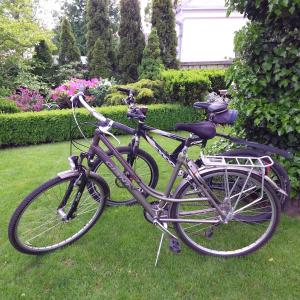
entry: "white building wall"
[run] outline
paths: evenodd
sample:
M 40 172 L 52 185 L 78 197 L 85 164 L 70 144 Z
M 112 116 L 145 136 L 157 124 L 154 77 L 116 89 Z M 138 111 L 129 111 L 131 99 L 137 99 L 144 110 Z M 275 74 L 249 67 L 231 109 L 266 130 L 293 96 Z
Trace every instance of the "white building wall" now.
M 243 16 L 237 13 L 233 13 L 230 17 L 226 17 L 226 10 L 222 1 L 214 1 L 214 6 L 209 6 L 209 1 L 204 1 L 201 7 L 201 0 L 197 1 L 187 1 L 187 3 L 182 5 L 181 11 L 177 15 L 177 29 L 179 40 L 178 51 L 179 49 L 178 57 L 181 62 L 194 62 L 231 60 L 234 56 L 233 43 L 234 33 L 246 24 L 247 20 L 243 18 Z

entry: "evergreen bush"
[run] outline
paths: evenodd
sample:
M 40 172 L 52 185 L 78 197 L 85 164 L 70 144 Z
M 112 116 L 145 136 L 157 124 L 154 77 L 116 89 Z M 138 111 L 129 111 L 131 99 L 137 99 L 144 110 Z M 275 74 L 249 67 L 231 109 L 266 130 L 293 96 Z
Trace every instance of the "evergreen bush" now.
M 13 113 L 21 112 L 19 111 L 21 110 L 17 107 L 15 102 L 4 98 L 0 98 L 0 114 Z
M 160 54 L 160 50 L 159 39 L 158 37 L 156 28 L 152 28 L 151 32 L 149 36 L 147 45 L 144 50 L 143 52 L 143 56 L 141 64 L 139 68 L 139 79 L 146 79 L 155 80 L 160 78 L 160 74 L 163 69 L 163 66 Z
M 163 80 L 165 90 L 171 102 L 178 102 L 187 105 L 192 106 L 195 101 L 202 101 L 209 88 L 211 88 L 211 83 L 207 75 L 200 72 L 171 70 L 166 71 L 162 72 L 162 82 Z
M 104 43 L 101 38 L 100 36 L 96 41 L 92 51 L 90 55 L 90 70 L 89 75 L 95 77 L 108 78 L 112 76 L 111 64 L 109 61 L 108 55 L 106 51 L 105 52 L 105 47 Z
M 157 103 L 178 102 L 185 105 L 191 105 L 196 101 L 202 100 L 210 88 L 216 91 L 220 89 L 226 89 L 225 70 L 164 70 L 160 76 L 161 80 L 157 80 L 153 81 L 144 79 L 134 83 L 123 85 L 123 87 L 133 89 L 135 92 L 135 96 L 138 103 Z M 124 97 L 124 93 L 118 92 L 117 89 L 118 86 L 112 86 L 109 90 L 104 102 L 105 105 L 114 105 L 121 104 L 121 102 Z
M 105 105 L 115 105 L 122 104 L 122 99 L 126 97 L 126 94 L 122 93 L 117 90 L 118 87 L 122 87 L 134 90 L 135 94 L 134 96 L 137 103 L 149 104 L 154 103 L 163 103 L 167 102 L 167 96 L 164 90 L 163 83 L 157 80 L 155 81 L 144 79 L 134 83 L 123 85 L 117 85 L 113 86 L 109 89 L 108 94 L 105 98 Z

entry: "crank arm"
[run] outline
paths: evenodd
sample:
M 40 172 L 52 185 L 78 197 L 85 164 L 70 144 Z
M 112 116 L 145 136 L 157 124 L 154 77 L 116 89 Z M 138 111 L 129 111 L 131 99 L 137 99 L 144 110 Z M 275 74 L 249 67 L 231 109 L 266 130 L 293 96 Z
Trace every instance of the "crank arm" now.
M 153 224 L 161 231 L 164 233 L 166 233 L 177 240 L 178 240 L 178 237 L 177 237 L 173 234 L 166 228 L 157 220 L 153 220 Z

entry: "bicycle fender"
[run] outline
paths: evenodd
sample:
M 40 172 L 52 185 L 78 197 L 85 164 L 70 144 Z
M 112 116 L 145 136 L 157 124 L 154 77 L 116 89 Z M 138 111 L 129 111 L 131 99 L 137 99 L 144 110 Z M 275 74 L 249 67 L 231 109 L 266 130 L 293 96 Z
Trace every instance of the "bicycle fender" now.
M 293 154 L 286 150 L 280 149 L 276 147 L 268 145 L 260 144 L 255 142 L 239 139 L 232 137 L 230 137 L 229 140 L 237 144 L 239 144 L 246 145 L 248 149 L 259 150 L 263 152 L 263 153 L 266 152 L 279 155 L 283 157 L 288 159 L 292 159 L 293 158 Z
M 61 172 L 56 175 L 62 179 L 65 179 L 66 178 L 73 175 L 77 175 L 80 173 L 77 171 L 71 170 L 68 170 Z

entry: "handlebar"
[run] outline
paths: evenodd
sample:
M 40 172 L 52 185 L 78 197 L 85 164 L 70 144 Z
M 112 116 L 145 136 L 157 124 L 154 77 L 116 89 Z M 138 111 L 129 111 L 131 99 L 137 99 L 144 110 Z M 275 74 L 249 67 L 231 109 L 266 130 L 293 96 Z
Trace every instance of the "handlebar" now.
M 102 122 L 106 122 L 108 120 L 100 113 L 99 113 L 87 103 L 84 99 L 84 93 L 82 92 L 80 92 L 71 97 L 71 102 L 73 103 L 78 99 L 83 106 L 90 112 L 90 114 L 100 121 Z
M 123 99 L 122 100 L 123 103 L 130 106 L 131 108 L 135 105 L 134 96 L 133 98 L 134 92 L 134 91 L 130 89 L 119 87 L 118 86 L 117 90 L 128 94 L 128 97 Z
M 134 91 L 130 89 L 118 87 L 117 90 L 128 94 L 129 97 L 133 97 L 134 93 Z
M 87 103 L 84 99 L 84 94 L 83 92 L 79 92 L 70 98 L 71 101 L 73 106 L 76 106 L 76 101 L 79 101 L 82 105 L 84 107 L 88 110 L 90 114 L 98 120 L 99 120 L 101 125 L 99 126 L 111 126 L 116 129 L 118 129 L 125 132 L 130 134 L 134 134 L 135 130 L 127 126 L 117 122 L 115 122 L 105 117 L 100 113 L 99 113 Z M 145 121 L 147 109 L 146 108 L 142 108 L 134 107 L 134 104 L 129 110 L 127 116 L 131 118 L 137 119 L 141 121 Z M 129 90 L 131 94 L 134 91 Z M 128 89 L 123 89 L 126 90 Z

